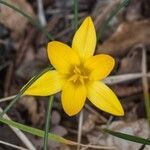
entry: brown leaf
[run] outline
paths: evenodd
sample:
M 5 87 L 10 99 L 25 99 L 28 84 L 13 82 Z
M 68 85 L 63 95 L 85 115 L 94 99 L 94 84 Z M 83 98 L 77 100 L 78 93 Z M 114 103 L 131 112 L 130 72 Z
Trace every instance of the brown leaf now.
M 1 5 L 0 10 L 0 23 L 1 23 L 7 27 L 14 32 L 16 32 L 18 34 L 23 33 L 24 28 L 25 30 L 26 25 L 28 22 L 28 20 L 23 16 L 19 13 L 12 9 L 4 5 Z M 33 17 L 34 15 L 33 9 L 32 8 L 29 3 L 26 2 L 26 0 L 7 0 L 5 1 L 13 5 L 22 10 L 26 13 Z
M 26 96 L 25 97 L 24 96 L 20 102 L 19 100 L 19 104 L 23 105 L 28 111 L 28 113 L 30 117 L 31 121 L 33 124 L 37 124 L 40 118 L 40 116 L 37 112 L 37 106 L 38 108 L 37 103 L 34 97 L 30 97 Z
M 141 43 L 146 44 L 150 43 L 150 20 L 140 20 L 142 21 L 125 22 L 120 25 L 117 29 L 115 33 L 107 40 L 101 45 L 98 46 L 97 54 L 98 53 L 104 53 L 109 54 L 115 56 L 124 56 L 128 52 L 130 47 L 134 46 L 136 44 Z
M 99 117 L 93 114 L 89 114 L 87 119 L 85 121 L 82 127 L 82 131 L 85 133 L 92 131 L 95 127 L 95 123 L 98 118 Z
M 122 59 L 121 58 L 120 66 L 118 72 L 118 74 L 133 73 L 137 72 L 141 72 L 141 64 L 142 58 L 141 60 L 142 56 L 142 49 L 143 49 L 139 44 L 139 46 L 137 45 L 131 49 L 130 50 L 127 55 L 127 56 Z
M 93 132 L 87 136 L 89 141 L 91 144 L 95 144 L 104 145 L 113 146 L 117 147 L 118 150 L 135 150 L 140 148 L 141 144 L 135 143 L 121 139 L 108 134 L 107 135 L 103 133 L 99 130 L 95 130 L 95 132 Z M 109 125 L 109 129 L 119 132 L 120 132 L 137 136 L 141 137 L 146 138 L 148 137 L 149 129 L 147 122 L 145 119 L 140 119 L 142 120 L 133 121 L 133 120 L 130 122 L 121 121 L 117 121 L 111 122 L 113 123 Z M 105 124 L 104 128 L 108 128 L 107 124 L 106 126 Z M 146 146 L 148 147 L 144 149 L 149 149 L 150 147 L 150 146 Z

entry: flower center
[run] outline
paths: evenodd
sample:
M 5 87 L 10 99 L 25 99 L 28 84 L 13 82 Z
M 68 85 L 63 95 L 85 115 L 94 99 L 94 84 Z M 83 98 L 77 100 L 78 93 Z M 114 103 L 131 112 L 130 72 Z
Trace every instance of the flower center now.
M 81 67 L 79 67 L 75 66 L 71 72 L 72 72 L 70 78 L 69 76 L 69 81 L 73 81 L 75 83 L 79 83 L 84 84 L 85 82 L 88 78 L 88 73 L 85 68 Z

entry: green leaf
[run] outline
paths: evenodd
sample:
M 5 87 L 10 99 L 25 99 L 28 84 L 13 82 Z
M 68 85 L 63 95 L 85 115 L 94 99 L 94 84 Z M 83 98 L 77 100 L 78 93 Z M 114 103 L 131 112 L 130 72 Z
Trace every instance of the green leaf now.
M 143 144 L 148 145 L 150 145 L 150 140 L 148 139 L 146 139 L 139 137 L 127 134 L 114 131 L 108 129 L 104 129 L 103 131 L 112 135 L 119 138 L 127 140 L 134 142 Z
M 21 130 L 32 134 L 40 137 L 44 137 L 44 131 L 42 131 L 42 130 L 27 126 L 16 122 L 11 120 L 3 119 L 5 118 L 0 118 L 0 122 L 1 122 L 10 126 L 12 126 L 17 128 Z M 74 145 L 75 143 L 75 142 L 65 139 L 57 135 L 49 133 L 48 136 L 49 139 L 54 141 L 59 142 L 66 144 Z

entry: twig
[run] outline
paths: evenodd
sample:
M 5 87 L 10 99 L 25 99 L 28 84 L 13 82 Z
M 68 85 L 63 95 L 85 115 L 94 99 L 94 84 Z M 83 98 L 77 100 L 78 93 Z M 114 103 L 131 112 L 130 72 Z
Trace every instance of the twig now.
M 26 136 L 23 132 L 16 128 L 10 126 L 10 128 L 14 131 L 12 132 L 16 132 L 15 133 L 19 138 L 25 145 L 28 149 L 35 150 L 37 149 L 34 147 L 34 146 Z M 12 120 L 7 116 L 9 115 L 4 114 L 3 118 L 4 117 L 5 119 Z M 3 111 L 3 110 L 0 106 L 0 113 L 4 112 Z
M 0 99 L 0 102 L 4 102 L 9 101 L 15 98 L 16 96 L 17 95 L 13 95 L 11 96 L 5 97 Z
M 85 150 L 89 148 L 95 149 L 99 149 L 100 150 L 100 149 L 105 150 L 117 150 L 117 148 L 113 146 L 104 146 L 98 145 L 100 146 L 96 145 L 92 145 L 90 144 L 84 145 L 86 144 L 80 144 L 80 146 L 85 147 L 80 150 Z
M 3 144 L 11 147 L 16 149 L 23 150 L 29 150 L 27 149 L 13 144 L 11 144 L 7 142 L 1 141 L 0 139 L 0 144 Z
M 111 115 L 108 120 L 106 125 L 107 127 L 108 128 L 114 118 L 115 117 Z
M 46 18 L 44 12 L 43 4 L 43 0 L 37 0 L 38 16 L 39 20 L 40 24 L 41 22 L 41 26 L 44 26 L 42 27 L 46 26 L 47 23 Z
M 138 79 L 143 77 L 143 74 L 141 73 L 132 73 L 130 74 L 116 75 L 107 77 L 104 81 L 106 84 L 112 85 L 118 83 L 124 82 L 132 80 Z M 150 73 L 145 73 L 146 78 L 147 77 L 150 77 Z
M 141 65 L 142 69 L 142 73 L 143 75 L 142 79 L 143 87 L 143 91 L 145 103 L 145 105 L 147 116 L 149 126 L 150 128 L 150 100 L 149 93 L 148 80 L 146 76 L 147 68 L 147 64 L 146 51 L 145 47 L 141 46 L 143 47 L 142 56 L 142 67 Z M 150 132 L 149 133 L 150 135 Z
M 104 117 L 94 109 L 90 106 L 87 104 L 85 104 L 85 108 L 90 111 L 97 116 L 99 116 L 97 117 L 105 123 L 107 122 L 107 119 Z
M 79 145 L 77 146 L 77 150 L 80 150 L 80 145 L 82 136 L 82 132 L 83 118 L 83 110 L 82 110 L 79 115 L 79 119 L 78 128 L 78 136 L 77 141 Z

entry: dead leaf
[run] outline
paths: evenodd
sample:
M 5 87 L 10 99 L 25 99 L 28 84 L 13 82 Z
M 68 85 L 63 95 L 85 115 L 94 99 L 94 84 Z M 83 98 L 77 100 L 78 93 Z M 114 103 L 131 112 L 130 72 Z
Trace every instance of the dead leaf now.
M 136 44 L 142 43 L 145 44 L 149 44 L 150 42 L 150 20 L 140 20 L 142 21 L 125 22 L 120 25 L 112 36 L 101 45 L 98 46 L 98 49 L 96 53 L 104 53 L 109 54 L 115 56 L 123 56 L 128 53 L 129 49 L 130 48 Z
M 36 124 L 37 124 L 40 118 L 40 116 L 37 111 L 37 106 L 38 108 L 37 103 L 34 97 L 28 96 L 24 96 L 21 100 L 20 102 L 19 100 L 19 104 L 23 105 L 28 111 L 28 113 L 30 117 L 31 122 L 35 125 Z
M 118 74 L 132 73 L 141 72 L 141 68 L 142 58 L 141 60 L 142 56 L 142 50 L 143 48 L 137 45 L 135 46 L 137 47 L 134 47 L 131 49 L 130 50 L 127 55 L 127 56 L 122 59 L 121 58 L 120 66 L 118 72 Z
M 118 150 L 136 150 L 140 148 L 141 144 L 135 143 L 125 140 L 118 138 L 108 134 L 104 134 L 98 130 L 96 130 L 91 133 L 92 134 L 88 134 L 88 139 L 91 144 L 97 144 L 101 145 L 114 146 L 118 148 Z M 120 121 L 115 121 L 110 124 L 109 127 L 109 129 L 119 132 L 120 132 L 137 136 L 144 138 L 147 138 L 149 135 L 149 129 L 148 124 L 146 119 L 143 119 L 139 120 L 130 122 Z M 149 150 L 150 148 L 150 146 L 145 146 L 147 147 L 143 150 Z M 102 127 L 107 128 L 108 128 L 108 127 L 104 126 Z
M 85 133 L 89 132 L 95 128 L 95 123 L 98 118 L 99 117 L 93 114 L 89 114 L 87 118 L 84 122 L 83 126 L 82 127 L 82 131 Z
M 23 16 L 14 10 L 6 6 L 1 4 L 0 7 L 0 23 L 7 27 L 11 30 L 17 34 L 19 34 L 23 33 L 24 30 L 28 22 L 28 20 Z M 32 8 L 29 3 L 25 0 L 7 0 L 5 1 L 13 5 L 22 10 L 26 13 L 33 17 L 34 17 L 34 13 Z

